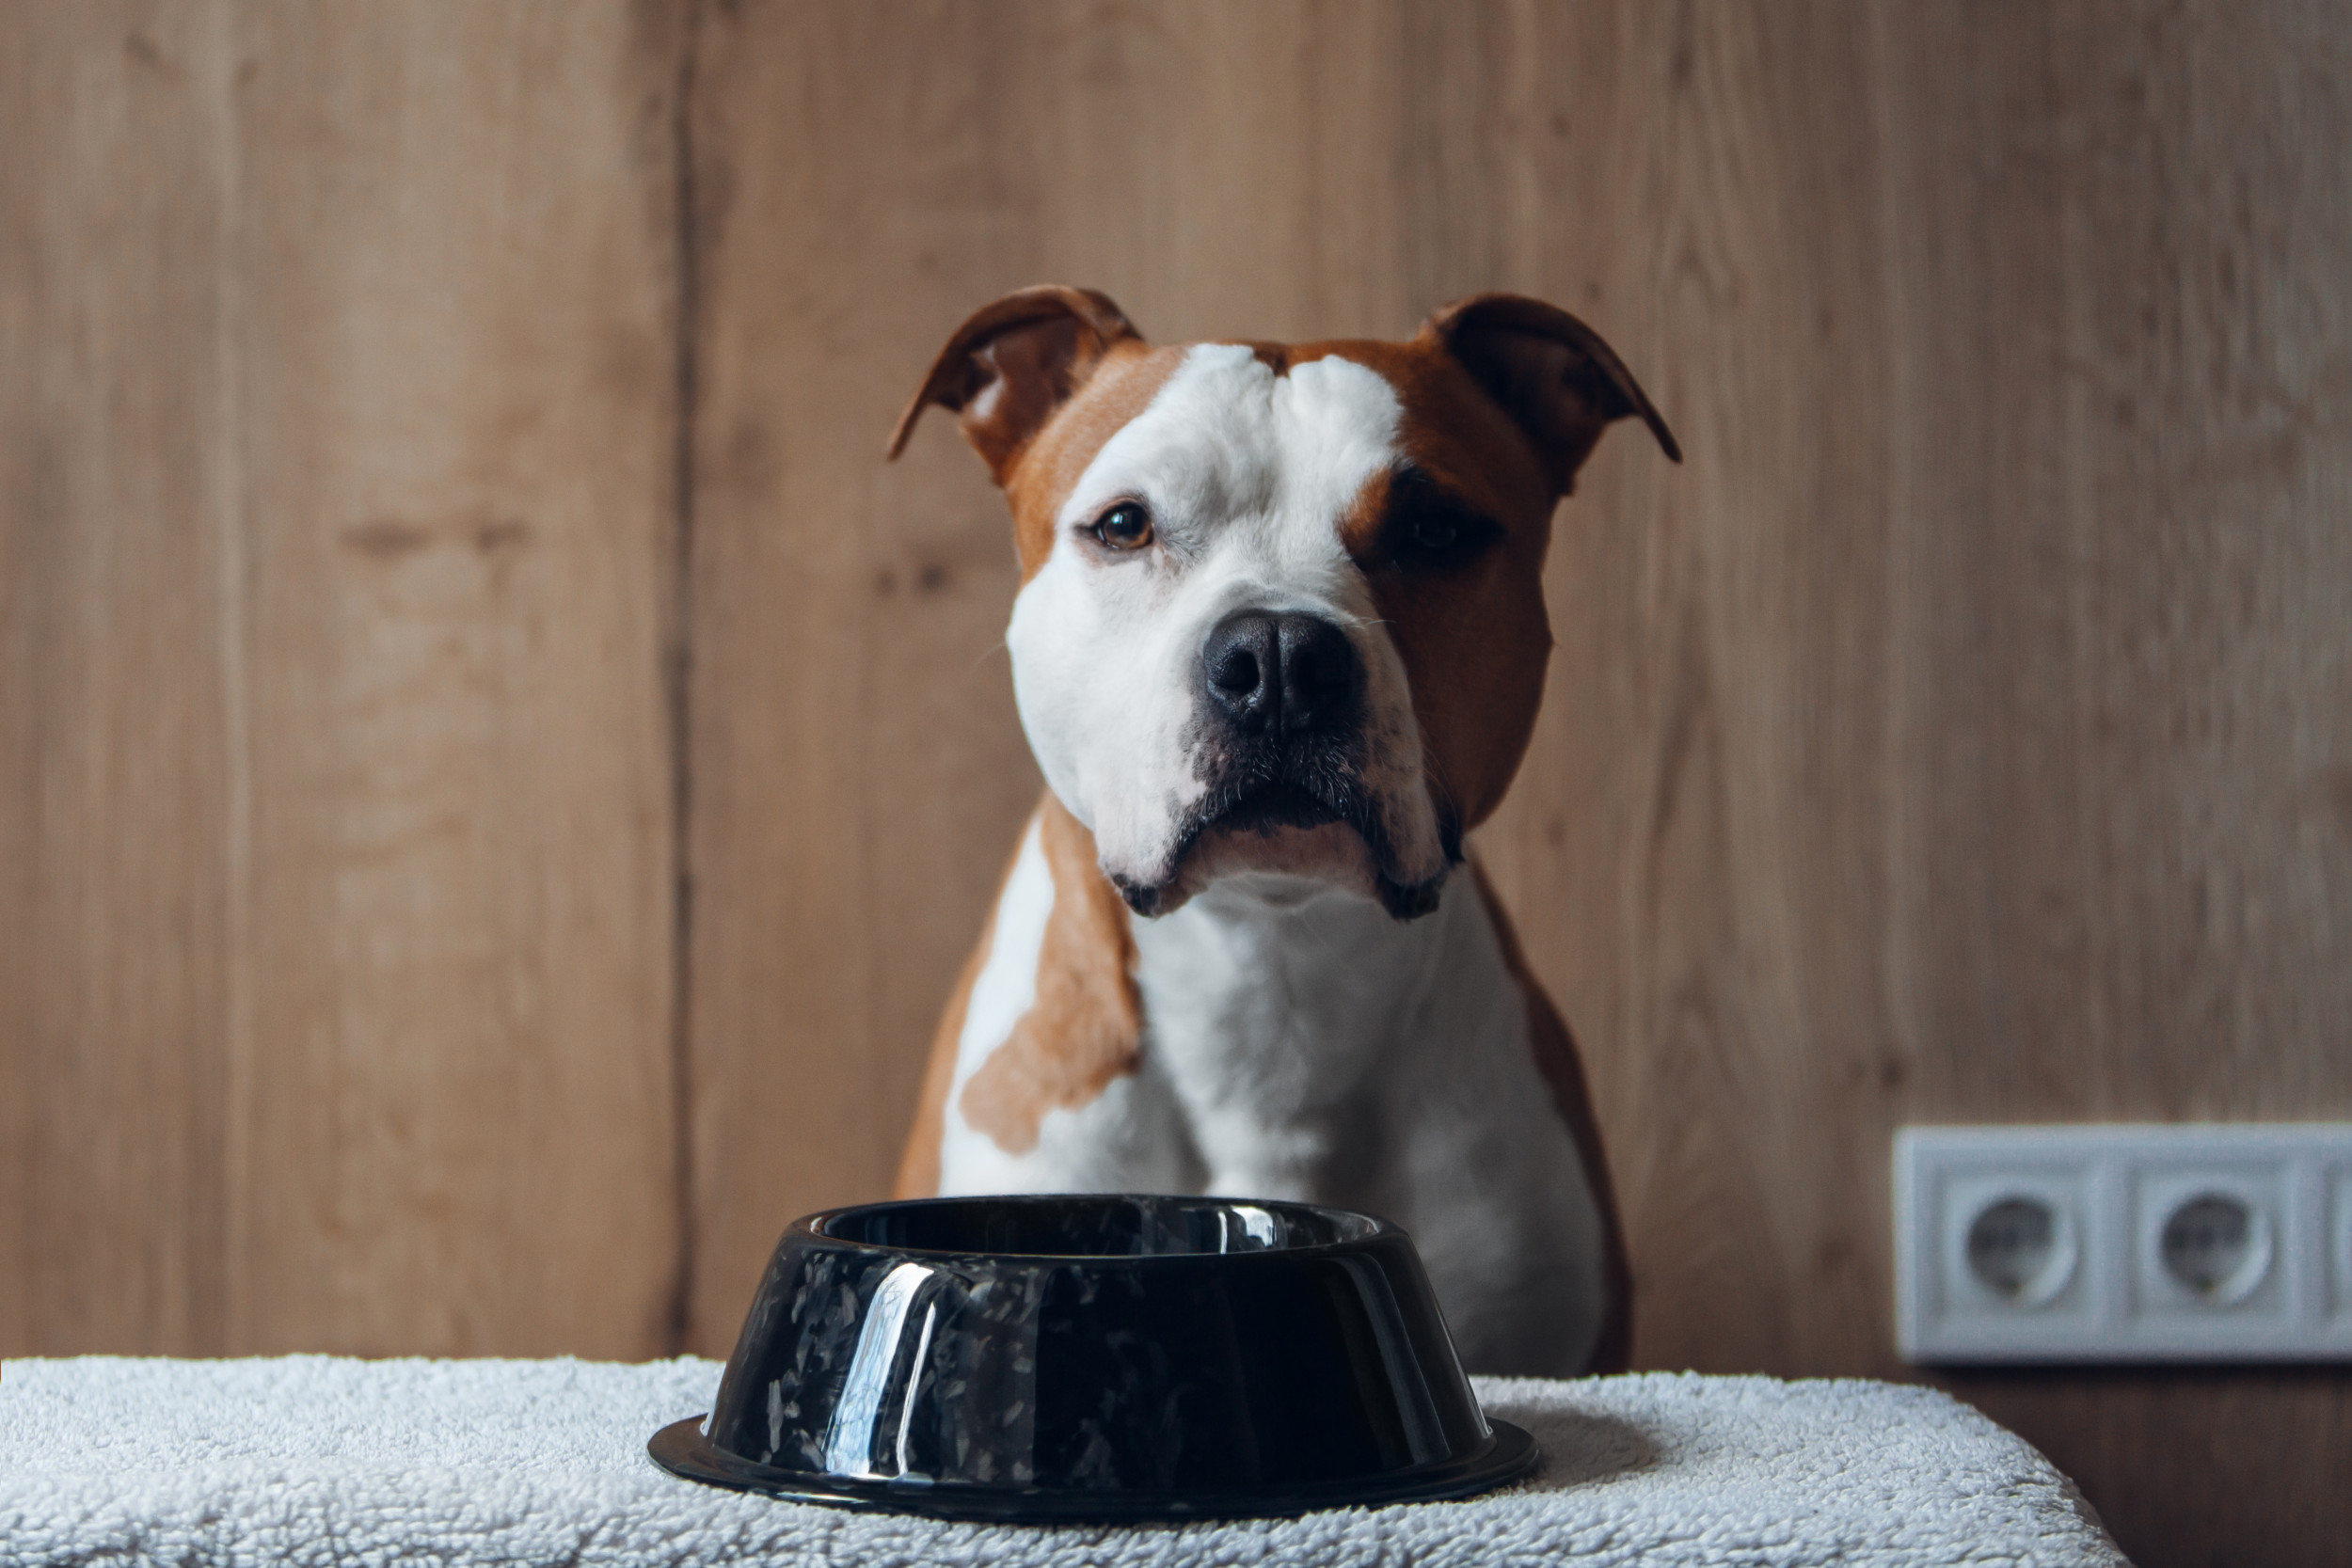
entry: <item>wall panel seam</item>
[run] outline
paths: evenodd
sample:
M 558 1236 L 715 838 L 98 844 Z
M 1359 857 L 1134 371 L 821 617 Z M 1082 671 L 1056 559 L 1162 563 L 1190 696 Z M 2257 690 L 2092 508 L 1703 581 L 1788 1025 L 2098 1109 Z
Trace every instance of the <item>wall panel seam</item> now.
M 697 1243 L 692 1006 L 693 867 L 691 858 L 691 774 L 695 495 L 701 264 L 693 124 L 702 7 L 698 0 L 683 9 L 670 106 L 671 205 L 674 286 L 672 507 L 667 607 L 669 623 L 662 656 L 668 749 L 672 895 L 669 1040 L 675 1239 L 673 1279 L 664 1326 L 667 1354 L 681 1354 L 693 1343 Z

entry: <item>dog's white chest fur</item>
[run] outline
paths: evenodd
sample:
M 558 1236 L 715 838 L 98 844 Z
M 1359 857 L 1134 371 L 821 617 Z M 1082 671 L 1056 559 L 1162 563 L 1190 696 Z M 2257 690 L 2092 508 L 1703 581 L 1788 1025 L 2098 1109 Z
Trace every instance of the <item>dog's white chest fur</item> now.
M 1219 882 L 1168 917 L 1132 922 L 1144 1021 L 1141 1066 L 1080 1108 L 1046 1111 L 1034 1148 L 1012 1153 L 963 1117 L 962 1089 L 1029 1006 L 1056 887 L 1033 824 L 998 902 L 993 942 L 970 994 L 944 1117 L 940 1183 L 942 1194 L 1117 1190 L 1203 1193 L 1317 1201 L 1387 1215 L 1413 1233 L 1468 1366 L 1530 1372 L 1581 1370 L 1604 1317 L 1601 1220 L 1574 1146 L 1530 1053 L 1525 998 L 1506 967 L 1497 934 L 1467 874 L 1453 879 L 1435 915 L 1403 924 L 1363 899 L 1289 879 L 1237 878 Z

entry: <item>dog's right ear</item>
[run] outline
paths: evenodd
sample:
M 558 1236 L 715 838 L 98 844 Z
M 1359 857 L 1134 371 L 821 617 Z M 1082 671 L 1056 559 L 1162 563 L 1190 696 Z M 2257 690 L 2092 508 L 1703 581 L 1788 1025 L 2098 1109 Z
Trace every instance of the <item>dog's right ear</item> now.
M 1142 341 L 1116 305 L 1101 293 L 1059 285 L 1026 288 L 1003 297 L 977 312 L 952 336 L 896 425 L 888 449 L 889 459 L 899 455 L 924 408 L 934 404 L 958 413 L 964 436 L 987 463 L 1000 487 L 1024 448 L 1052 415 L 1083 383 L 1117 343 Z

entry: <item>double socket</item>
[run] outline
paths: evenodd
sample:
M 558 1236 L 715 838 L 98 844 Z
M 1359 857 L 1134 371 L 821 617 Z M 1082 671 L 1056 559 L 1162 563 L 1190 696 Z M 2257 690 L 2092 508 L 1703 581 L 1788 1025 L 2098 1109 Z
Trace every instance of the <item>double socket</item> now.
M 1917 1363 L 2352 1361 L 2352 1124 L 1916 1126 L 1898 1131 L 1894 1149 L 1897 1340 L 1905 1359 Z

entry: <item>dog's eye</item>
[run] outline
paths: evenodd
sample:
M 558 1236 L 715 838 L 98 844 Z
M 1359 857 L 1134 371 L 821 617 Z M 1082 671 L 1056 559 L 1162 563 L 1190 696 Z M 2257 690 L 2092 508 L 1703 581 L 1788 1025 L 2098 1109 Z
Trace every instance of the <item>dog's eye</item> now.
M 1093 525 L 1091 532 L 1105 546 L 1118 550 L 1138 549 L 1152 541 L 1152 531 L 1149 513 L 1138 503 L 1130 501 L 1118 503 L 1106 511 Z
M 1395 511 L 1387 531 L 1393 561 L 1408 571 L 1442 571 L 1464 565 L 1480 556 L 1501 532 L 1490 521 L 1447 499 L 1431 496 L 1406 496 Z

